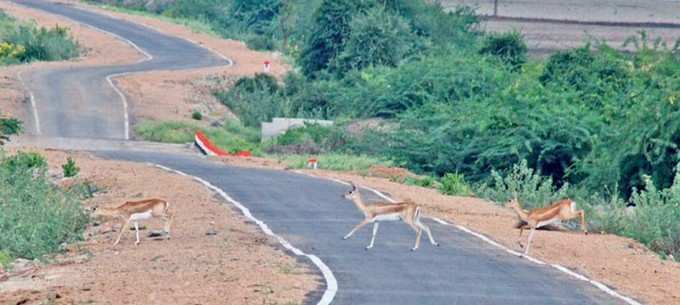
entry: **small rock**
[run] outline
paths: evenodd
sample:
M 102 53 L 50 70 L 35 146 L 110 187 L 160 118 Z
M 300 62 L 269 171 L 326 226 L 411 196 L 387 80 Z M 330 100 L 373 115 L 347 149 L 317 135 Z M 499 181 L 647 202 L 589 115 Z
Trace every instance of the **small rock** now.
M 10 269 L 14 272 L 19 273 L 27 270 L 31 268 L 32 262 L 28 260 L 19 258 L 12 262 L 11 267 Z
M 205 234 L 208 236 L 213 236 L 218 234 L 218 232 L 217 231 L 213 229 L 209 229 Z
M 148 237 L 157 237 L 164 236 L 166 233 L 162 230 L 151 230 L 148 235 Z

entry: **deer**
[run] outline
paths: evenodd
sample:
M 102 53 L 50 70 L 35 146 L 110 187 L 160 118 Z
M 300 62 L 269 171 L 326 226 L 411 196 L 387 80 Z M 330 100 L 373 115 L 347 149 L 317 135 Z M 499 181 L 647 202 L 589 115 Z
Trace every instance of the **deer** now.
M 166 235 L 166 239 L 170 239 L 170 226 L 174 216 L 169 210 L 169 203 L 161 199 L 154 198 L 138 201 L 128 201 L 117 207 L 113 208 L 105 208 L 95 209 L 95 215 L 99 216 L 110 217 L 118 219 L 122 219 L 123 223 L 118 236 L 113 245 L 115 247 L 120 241 L 122 235 L 130 223 L 133 221 L 136 233 L 136 239 L 135 246 L 139 245 L 140 241 L 139 232 L 139 226 L 138 222 L 142 220 L 147 220 L 156 217 L 160 218 L 165 222 L 164 227 L 164 231 Z
M 344 198 L 350 200 L 355 204 L 357 208 L 363 212 L 365 218 L 346 235 L 342 238 L 345 240 L 349 239 L 357 230 L 368 224 L 373 223 L 373 230 L 371 239 L 369 245 L 364 249 L 368 250 L 373 248 L 380 222 L 387 221 L 402 221 L 410 227 L 416 232 L 416 239 L 415 244 L 411 251 L 416 251 L 419 247 L 421 235 L 423 230 L 427 233 L 430 243 L 435 246 L 440 246 L 433 238 L 430 228 L 421 222 L 421 206 L 410 200 L 395 203 L 387 202 L 381 202 L 370 204 L 365 204 L 355 183 L 351 183 L 351 189 L 343 195 Z
M 580 226 L 585 235 L 589 234 L 585 220 L 585 212 L 582 210 L 576 210 L 576 202 L 570 199 L 563 199 L 555 202 L 546 207 L 533 209 L 529 211 L 522 209 L 516 195 L 507 203 L 506 207 L 513 209 L 521 221 L 517 226 L 520 230 L 517 242 L 522 249 L 523 247 L 521 240 L 522 234 L 525 227 L 524 222 L 530 231 L 528 238 L 527 246 L 524 252 L 521 256 L 528 256 L 535 230 L 544 226 L 580 217 Z

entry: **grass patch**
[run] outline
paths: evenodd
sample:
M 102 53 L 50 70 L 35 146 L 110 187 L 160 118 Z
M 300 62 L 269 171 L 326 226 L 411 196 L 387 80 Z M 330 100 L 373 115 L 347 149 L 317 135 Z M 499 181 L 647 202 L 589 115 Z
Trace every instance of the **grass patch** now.
M 255 155 L 261 155 L 259 144 L 259 134 L 257 130 L 245 127 L 234 121 L 229 121 L 222 127 L 202 127 L 195 124 L 182 122 L 167 122 L 145 121 L 135 126 L 136 134 L 144 140 L 149 141 L 180 144 L 193 142 L 196 131 L 202 131 L 219 147 L 225 150 L 232 152 L 247 150 L 251 151 Z
M 376 158 L 367 156 L 330 153 L 328 154 L 324 154 L 312 156 L 306 155 L 286 155 L 272 156 L 272 158 L 276 158 L 288 166 L 297 169 L 306 168 L 308 160 L 312 157 L 318 161 L 318 168 L 320 169 L 342 171 L 367 171 L 371 166 L 375 165 L 392 166 L 391 162 Z

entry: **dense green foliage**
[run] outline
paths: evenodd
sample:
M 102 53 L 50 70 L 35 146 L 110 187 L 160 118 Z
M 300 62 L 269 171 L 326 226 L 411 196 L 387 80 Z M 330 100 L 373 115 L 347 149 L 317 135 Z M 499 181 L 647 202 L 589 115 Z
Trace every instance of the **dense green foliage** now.
M 0 253 L 14 257 L 20 257 L 30 259 L 39 258 L 43 255 L 59 250 L 63 243 L 77 240 L 81 238 L 81 233 L 88 219 L 76 195 L 62 191 L 50 183 L 47 176 L 47 163 L 41 156 L 33 153 L 20 153 L 13 156 L 0 156 L 0 232 Z
M 78 56 L 79 52 L 79 46 L 70 36 L 67 28 L 56 26 L 52 29 L 37 27 L 32 24 L 18 22 L 17 20 L 0 11 L 0 65 L 30 62 L 35 60 L 48 61 L 62 60 L 72 58 Z
M 483 44 L 479 52 L 481 54 L 486 54 L 498 57 L 504 62 L 510 65 L 513 69 L 517 69 L 527 61 L 527 54 L 528 48 L 520 33 L 514 31 L 512 32 L 497 34 L 490 34 L 484 39 Z
M 80 172 L 80 168 L 76 165 L 75 161 L 70 157 L 69 156 L 66 163 L 62 165 L 63 176 L 67 178 L 74 177 Z

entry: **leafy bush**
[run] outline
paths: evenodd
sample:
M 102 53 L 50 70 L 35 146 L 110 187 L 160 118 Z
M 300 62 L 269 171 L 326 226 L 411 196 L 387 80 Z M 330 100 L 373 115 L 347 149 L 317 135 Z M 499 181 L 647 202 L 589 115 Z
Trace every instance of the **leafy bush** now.
M 415 36 L 411 32 L 409 26 L 403 18 L 391 15 L 380 9 L 372 9 L 365 15 L 361 15 L 353 18 L 350 24 L 350 34 L 340 53 L 337 57 L 336 62 L 338 73 L 343 74 L 348 71 L 355 69 L 360 70 L 366 67 L 381 65 L 395 67 L 410 53 L 415 41 L 418 42 Z
M 49 182 L 46 176 L 46 166 L 43 158 L 35 154 L 20 153 L 14 156 L 0 158 L 0 229 L 3 233 L 0 237 L 0 251 L 8 254 L 13 257 L 20 257 L 30 259 L 39 258 L 43 255 L 59 250 L 62 244 L 80 239 L 83 230 L 88 219 L 77 198 L 60 190 Z
M 16 119 L 10 118 L 0 118 L 0 145 L 4 145 L 6 140 L 8 141 L 10 135 L 14 135 L 20 133 L 22 129 L 22 122 Z
M 528 49 L 520 32 L 515 31 L 497 34 L 488 34 L 483 41 L 481 49 L 479 51 L 480 54 L 484 54 L 496 56 L 516 70 L 527 61 L 527 53 Z
M 317 72 L 328 69 L 336 58 L 342 51 L 351 32 L 350 24 L 353 17 L 367 8 L 366 3 L 349 0 L 324 0 L 321 5 L 315 13 L 315 20 L 307 40 L 303 46 L 300 56 L 299 61 L 300 66 L 304 75 L 310 77 L 314 76 Z
M 555 188 L 551 178 L 542 176 L 527 166 L 527 162 L 524 160 L 513 166 L 509 172 L 504 174 L 496 171 L 492 171 L 491 178 L 489 182 L 478 187 L 476 193 L 482 197 L 498 203 L 504 203 L 516 195 L 524 208 L 528 209 L 533 208 L 542 207 L 551 202 L 566 198 L 569 187 L 565 185 L 558 189 Z
M 193 111 L 192 114 L 192 119 L 199 121 L 202 120 L 203 116 L 201 112 L 197 111 Z
M 645 176 L 645 190 L 634 193 L 631 199 L 635 206 L 634 213 L 629 217 L 624 218 L 624 223 L 621 231 L 616 233 L 633 238 L 640 241 L 646 245 L 652 250 L 667 255 L 672 255 L 680 260 L 680 170 L 676 170 L 674 182 L 669 188 L 663 189 L 657 189 L 649 176 Z
M 70 157 L 69 156 L 66 163 L 62 165 L 63 175 L 68 178 L 70 177 L 74 177 L 79 174 L 80 169 L 76 164 L 74 160 Z
M 439 189 L 440 192 L 447 195 L 462 196 L 469 196 L 473 195 L 472 189 L 468 183 L 466 182 L 464 177 L 462 174 L 454 173 L 448 173 L 442 177 L 440 182 L 441 182 Z
M 28 62 L 36 60 L 48 61 L 63 60 L 79 56 L 79 46 L 72 38 L 65 27 L 56 26 L 51 29 L 41 27 L 39 28 L 32 24 L 20 23 L 0 10 L 0 64 L 4 63 L 8 64 L 20 62 Z

